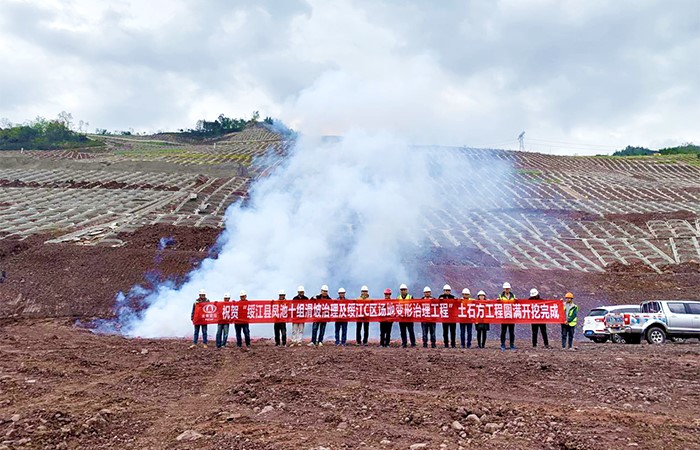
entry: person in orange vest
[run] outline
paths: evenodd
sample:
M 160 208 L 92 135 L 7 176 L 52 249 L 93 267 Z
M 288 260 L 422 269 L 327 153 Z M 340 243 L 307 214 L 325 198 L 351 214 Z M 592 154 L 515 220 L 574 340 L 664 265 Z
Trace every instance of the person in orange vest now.
M 369 328 L 369 321 L 356 321 L 356 346 L 368 346 Z M 365 301 L 369 301 L 369 294 L 367 286 L 363 285 L 361 288 L 361 293 L 357 300 Z M 361 334 L 364 329 L 364 338 Z
M 401 336 L 402 342 L 402 347 L 405 348 L 407 347 L 408 339 L 410 339 L 410 343 L 411 347 L 415 347 L 415 335 L 413 322 L 399 322 Z M 407 301 L 412 300 L 412 296 L 408 293 L 408 289 L 405 284 L 401 284 L 399 290 L 400 292 L 396 299 L 403 301 Z
M 456 348 L 456 323 L 442 323 L 443 337 L 444 344 L 445 348 Z M 450 285 L 445 284 L 443 288 L 443 294 L 439 295 L 439 299 L 455 299 L 455 296 L 451 294 L 451 289 Z M 452 339 L 448 339 L 448 335 Z
M 436 323 L 432 322 L 422 322 L 421 325 L 422 331 L 422 335 L 423 347 L 426 348 L 428 347 L 428 341 L 430 338 L 431 347 L 436 349 Z M 433 299 L 430 287 L 426 286 L 423 291 L 423 295 L 422 299 L 425 300 Z
M 379 323 L 380 329 L 380 346 L 386 348 L 390 347 L 391 333 L 393 322 L 387 320 Z M 391 291 L 388 287 L 384 292 L 384 300 L 391 300 Z
M 491 326 L 487 323 L 476 323 L 475 328 L 477 332 L 477 340 L 478 348 L 485 348 L 486 341 L 488 332 Z M 477 300 L 482 301 L 486 301 L 486 293 L 481 289 L 477 294 Z
M 203 348 L 207 348 L 207 324 L 201 325 L 194 325 L 194 329 L 193 344 L 188 348 L 194 348 L 197 346 L 200 330 L 202 334 L 202 344 Z M 192 307 L 191 320 L 194 320 L 194 315 L 197 302 L 198 303 L 208 302 L 209 301 L 206 297 L 206 291 L 202 289 L 199 291 L 199 295 Z
M 460 340 L 461 348 L 471 348 L 472 342 L 472 332 L 473 328 L 472 323 L 466 323 L 460 322 Z M 462 301 L 464 305 L 467 302 L 471 302 L 470 291 L 467 287 L 462 290 Z M 466 333 L 466 347 L 465 344 L 465 331 Z
M 566 348 L 567 340 L 568 338 L 568 350 L 576 350 L 572 347 L 576 324 L 577 326 L 578 312 L 579 308 L 573 301 L 574 297 L 573 293 L 567 292 L 564 297 L 565 305 L 565 312 L 566 322 L 561 325 L 562 333 L 562 348 Z
M 506 350 L 506 331 L 509 335 L 509 350 L 515 350 L 516 348 L 514 344 L 515 338 L 515 323 L 501 323 L 501 332 L 500 336 L 501 340 L 501 351 Z M 503 292 L 499 295 L 498 300 L 502 302 L 510 303 L 514 303 L 516 299 L 515 295 L 511 291 L 511 287 L 510 283 L 506 282 L 503 285 Z

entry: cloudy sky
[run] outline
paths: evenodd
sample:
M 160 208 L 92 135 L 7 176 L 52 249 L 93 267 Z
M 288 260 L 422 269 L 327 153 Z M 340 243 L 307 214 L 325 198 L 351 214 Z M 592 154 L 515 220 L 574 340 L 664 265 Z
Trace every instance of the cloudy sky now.
M 477 1 L 409 1 L 387 0 L 345 1 L 298 0 L 260 1 L 197 0 L 101 1 L 0 1 L 0 116 L 17 123 L 39 116 L 54 117 L 63 109 L 90 123 L 90 129 L 153 131 L 192 127 L 199 118 L 213 119 L 221 113 L 232 117 L 249 116 L 253 110 L 281 119 L 293 128 L 309 134 L 342 134 L 352 129 L 379 130 L 401 133 L 414 142 L 515 148 L 518 133 L 525 131 L 526 149 L 562 153 L 601 153 L 630 144 L 653 147 L 700 140 L 700 0 L 675 1 L 549 1 L 545 0 Z

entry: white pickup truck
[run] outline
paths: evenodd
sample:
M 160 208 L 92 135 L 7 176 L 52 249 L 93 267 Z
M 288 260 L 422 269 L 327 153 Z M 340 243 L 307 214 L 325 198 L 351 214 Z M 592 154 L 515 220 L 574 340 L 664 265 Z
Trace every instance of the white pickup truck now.
M 640 343 L 643 338 L 651 344 L 663 344 L 667 338 L 677 339 L 700 338 L 700 301 L 674 300 L 655 300 L 641 303 L 639 313 L 617 313 L 613 312 L 605 316 L 605 325 L 611 334 L 615 333 L 622 334 L 628 343 Z

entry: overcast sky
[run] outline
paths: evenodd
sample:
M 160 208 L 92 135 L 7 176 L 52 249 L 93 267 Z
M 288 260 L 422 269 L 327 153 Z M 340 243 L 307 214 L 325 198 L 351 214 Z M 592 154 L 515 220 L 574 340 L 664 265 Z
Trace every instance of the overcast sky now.
M 191 0 L 137 1 L 30 1 L 0 0 L 0 116 L 17 123 L 39 116 L 53 118 L 63 109 L 90 123 L 90 129 L 153 131 L 193 127 L 198 118 L 213 119 L 221 113 L 231 117 L 250 116 L 252 111 L 279 118 L 294 129 L 311 134 L 341 134 L 353 128 L 399 132 L 414 142 L 516 148 L 516 136 L 524 130 L 527 149 L 560 153 L 600 153 L 629 144 L 657 147 L 691 141 L 700 143 L 700 0 L 674 1 L 548 1 L 544 0 L 480 1 L 314 1 L 292 0 L 266 1 Z

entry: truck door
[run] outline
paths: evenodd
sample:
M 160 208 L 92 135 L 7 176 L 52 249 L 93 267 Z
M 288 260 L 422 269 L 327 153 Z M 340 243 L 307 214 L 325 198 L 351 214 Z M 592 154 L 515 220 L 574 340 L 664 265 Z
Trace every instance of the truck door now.
M 700 340 L 700 303 L 686 303 L 686 308 L 690 314 L 689 314 L 692 318 L 692 324 L 693 332 Z
M 667 318 L 669 331 L 685 334 L 686 333 L 692 333 L 693 325 L 693 315 L 687 313 L 685 303 L 681 302 L 667 302 L 668 311 Z

